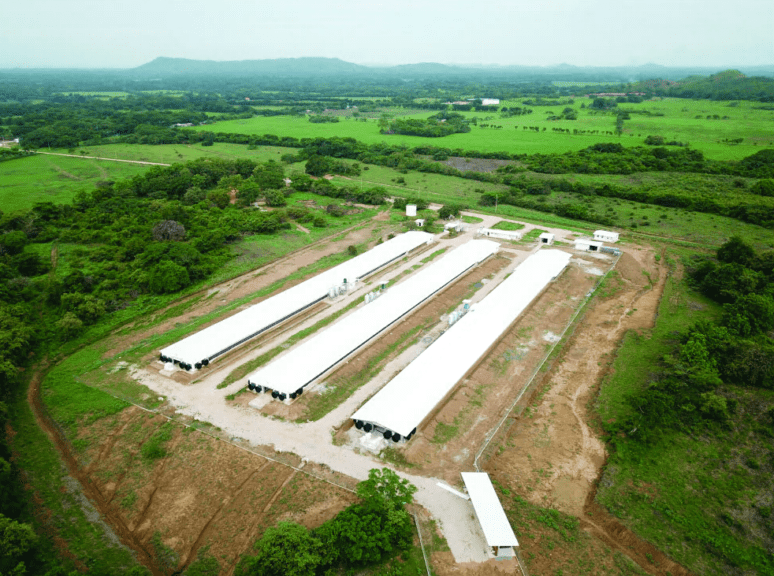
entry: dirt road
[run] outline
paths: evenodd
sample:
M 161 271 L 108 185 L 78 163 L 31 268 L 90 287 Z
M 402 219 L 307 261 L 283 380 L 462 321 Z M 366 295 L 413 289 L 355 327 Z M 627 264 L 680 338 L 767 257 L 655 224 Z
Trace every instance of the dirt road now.
M 46 152 L 35 150 L 34 153 L 39 154 L 57 156 L 76 158 L 98 160 L 103 160 L 117 162 L 155 166 L 171 166 L 170 164 L 145 161 L 138 161 L 101 157 L 97 157 L 85 155 L 80 155 L 60 153 Z

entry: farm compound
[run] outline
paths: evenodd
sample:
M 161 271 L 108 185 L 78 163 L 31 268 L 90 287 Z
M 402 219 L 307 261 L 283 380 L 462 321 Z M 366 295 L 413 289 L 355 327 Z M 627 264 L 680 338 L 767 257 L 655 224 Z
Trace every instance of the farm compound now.
M 519 546 L 518 541 L 509 522 L 487 473 L 478 473 L 465 472 L 461 473 L 463 479 L 477 518 L 482 529 L 487 543 L 493 550 L 496 557 L 501 558 L 511 558 L 514 554 L 514 548 Z
M 413 231 L 398 236 L 356 257 L 276 295 L 192 335 L 160 351 L 160 359 L 164 362 L 173 362 L 185 370 L 198 369 L 209 364 L 212 360 L 309 307 L 347 286 L 365 277 L 423 245 L 433 242 L 433 235 L 423 232 Z
M 374 431 L 398 443 L 401 439 L 409 440 L 416 430 L 463 377 L 470 371 L 537 296 L 563 271 L 570 261 L 570 254 L 562 251 L 541 249 L 518 266 L 513 273 L 480 302 L 476 304 L 449 330 L 358 410 L 352 416 L 356 427 L 369 433 Z
M 303 392 L 303 388 L 375 337 L 381 332 L 466 272 L 498 251 L 499 244 L 486 240 L 472 240 L 455 249 L 427 268 L 394 287 L 383 295 L 298 347 L 248 377 L 248 388 L 254 392 L 271 391 L 273 398 L 281 400 L 294 399 Z

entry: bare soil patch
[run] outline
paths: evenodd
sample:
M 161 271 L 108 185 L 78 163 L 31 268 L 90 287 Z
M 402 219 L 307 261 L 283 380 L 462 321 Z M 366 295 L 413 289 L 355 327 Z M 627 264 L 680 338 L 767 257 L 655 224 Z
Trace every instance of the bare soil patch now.
M 516 164 L 514 161 L 493 159 L 472 158 L 460 157 L 450 157 L 449 159 L 440 163 L 462 171 L 489 172 L 495 172 L 499 167 Z
M 116 415 L 103 419 L 81 433 L 81 439 L 87 440 L 90 448 L 79 456 L 91 484 L 105 505 L 105 511 L 120 521 L 134 541 L 152 558 L 153 548 L 150 539 L 158 532 L 163 542 L 179 556 L 178 569 L 186 566 L 203 546 L 209 546 L 209 554 L 214 555 L 225 569 L 221 574 L 231 574 L 239 558 L 268 527 L 281 520 L 291 520 L 314 528 L 356 500 L 352 493 L 284 465 L 259 456 L 195 430 L 171 423 L 162 416 L 131 407 Z M 167 456 L 156 460 L 143 459 L 142 447 L 162 425 L 173 429 L 171 438 L 165 445 Z

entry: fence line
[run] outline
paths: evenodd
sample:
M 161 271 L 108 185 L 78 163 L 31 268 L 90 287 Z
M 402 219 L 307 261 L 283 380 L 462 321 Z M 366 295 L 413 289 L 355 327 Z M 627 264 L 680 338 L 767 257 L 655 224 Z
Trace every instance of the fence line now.
M 479 459 L 499 430 L 503 424 L 509 417 L 517 404 L 531 385 L 533 381 L 551 355 L 559 344 L 563 342 L 566 333 L 570 327 L 574 326 L 579 314 L 586 309 L 593 296 L 604 281 L 615 268 L 622 254 L 619 254 L 612 266 L 589 292 L 584 301 L 578 308 L 566 325 L 559 338 L 551 347 L 542 360 L 534 370 L 530 377 L 501 419 L 498 424 L 488 435 L 484 443 L 476 455 L 473 465 L 476 471 L 481 471 L 478 464 Z
M 414 518 L 416 527 L 420 542 L 420 546 L 423 554 L 424 561 L 426 566 L 427 576 L 431 576 L 430 568 L 423 541 L 422 534 L 419 522 L 416 514 L 411 513 Z

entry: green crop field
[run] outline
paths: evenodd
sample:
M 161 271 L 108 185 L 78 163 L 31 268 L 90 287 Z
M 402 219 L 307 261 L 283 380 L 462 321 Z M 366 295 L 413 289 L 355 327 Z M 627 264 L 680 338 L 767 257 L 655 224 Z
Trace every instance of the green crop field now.
M 287 116 L 255 117 L 250 119 L 225 121 L 193 128 L 197 130 L 261 135 L 268 134 L 301 138 L 351 137 L 369 144 L 379 143 L 400 144 L 411 146 L 430 145 L 488 152 L 501 151 L 512 153 L 549 153 L 579 150 L 600 142 L 618 141 L 627 146 L 640 146 L 648 135 L 659 135 L 671 140 L 686 142 L 712 159 L 737 160 L 755 153 L 764 146 L 774 146 L 774 111 L 760 109 L 761 105 L 755 102 L 718 102 L 705 100 L 667 99 L 618 104 L 620 109 L 631 111 L 631 120 L 625 120 L 622 137 L 613 135 L 617 118 L 613 113 L 581 108 L 581 104 L 589 105 L 592 100 L 577 97 L 571 107 L 578 113 L 578 120 L 547 120 L 551 116 L 559 116 L 567 104 L 552 106 L 535 106 L 531 115 L 502 118 L 498 112 L 462 112 L 466 118 L 476 118 L 479 126 L 472 126 L 471 131 L 439 138 L 380 134 L 376 119 L 359 119 L 348 117 L 337 123 L 311 124 L 306 117 Z M 553 128 L 584 131 L 599 131 L 598 135 L 555 132 Z M 422 119 L 434 112 L 429 111 L 404 117 Z M 525 106 L 520 100 L 503 102 L 507 106 Z M 539 132 L 523 128 L 539 127 Z M 742 138 L 741 143 L 730 142 Z
M 0 206 L 3 212 L 11 212 L 30 208 L 37 202 L 51 201 L 57 203 L 69 203 L 78 191 L 84 190 L 92 191 L 95 183 L 102 180 L 115 180 L 132 176 L 146 171 L 148 166 L 98 160 L 42 155 L 36 155 L 0 163 Z

